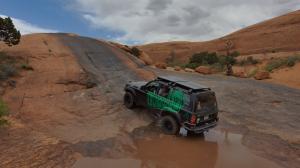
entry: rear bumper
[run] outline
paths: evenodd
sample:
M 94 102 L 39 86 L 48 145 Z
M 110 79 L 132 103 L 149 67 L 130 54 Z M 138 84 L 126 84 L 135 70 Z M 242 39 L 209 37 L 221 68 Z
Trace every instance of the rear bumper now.
M 209 130 L 210 129 L 215 127 L 216 125 L 217 127 L 218 118 L 216 119 L 206 123 L 200 124 L 202 125 L 192 125 L 188 123 L 184 123 L 183 126 L 186 130 L 191 131 L 195 133 L 201 133 Z

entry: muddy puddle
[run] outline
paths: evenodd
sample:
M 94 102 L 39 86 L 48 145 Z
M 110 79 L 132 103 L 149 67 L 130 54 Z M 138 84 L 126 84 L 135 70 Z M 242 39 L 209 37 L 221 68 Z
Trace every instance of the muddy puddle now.
M 252 168 L 256 167 L 271 168 L 278 168 L 279 166 L 272 162 L 256 155 L 246 147 L 241 144 L 243 136 L 241 135 L 228 132 L 211 131 L 203 137 L 179 137 L 162 135 L 154 137 L 138 138 L 134 138 L 135 151 L 124 157 L 119 158 L 99 156 L 101 157 L 85 157 L 80 159 L 74 164 L 74 168 L 88 167 L 91 168 L 102 167 L 117 168 L 121 167 L 136 168 L 183 168 L 187 167 L 192 168 L 224 168 L 233 167 Z

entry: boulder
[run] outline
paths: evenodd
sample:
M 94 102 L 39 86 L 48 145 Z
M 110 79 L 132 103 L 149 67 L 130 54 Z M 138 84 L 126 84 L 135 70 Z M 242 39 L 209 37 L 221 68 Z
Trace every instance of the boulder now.
M 247 75 L 242 71 L 237 71 L 239 72 L 235 72 L 233 75 L 233 76 L 241 78 L 247 78 Z
M 256 80 L 260 80 L 269 79 L 270 77 L 270 73 L 265 71 L 260 71 L 256 73 L 254 77 Z
M 167 67 L 168 66 L 164 63 L 157 63 L 156 62 L 155 67 L 161 69 L 166 69 Z
M 187 72 L 194 72 L 196 71 L 190 68 L 185 68 L 184 71 Z
M 175 71 L 179 71 L 183 69 L 180 68 L 182 67 L 176 66 L 174 68 Z
M 172 67 L 167 67 L 166 69 L 170 71 L 174 71 L 174 68 Z
M 196 68 L 195 71 L 201 74 L 212 74 L 212 72 L 211 68 L 204 66 L 200 66 Z

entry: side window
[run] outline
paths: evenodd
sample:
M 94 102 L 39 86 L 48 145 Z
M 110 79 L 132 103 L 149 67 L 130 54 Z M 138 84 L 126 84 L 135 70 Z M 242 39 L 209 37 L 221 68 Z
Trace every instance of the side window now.
M 190 95 L 189 95 L 185 93 L 183 94 L 184 106 L 187 106 L 187 108 L 190 104 Z
M 156 93 L 157 95 L 159 87 L 159 83 L 155 81 L 153 81 L 149 83 L 146 85 L 146 90 L 152 92 Z

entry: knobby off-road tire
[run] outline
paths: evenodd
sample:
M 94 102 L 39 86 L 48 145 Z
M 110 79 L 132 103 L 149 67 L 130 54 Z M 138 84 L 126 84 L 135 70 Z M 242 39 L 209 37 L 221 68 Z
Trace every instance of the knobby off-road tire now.
M 164 133 L 170 135 L 174 135 L 178 133 L 179 129 L 179 125 L 175 119 L 171 116 L 169 115 L 165 115 L 167 116 L 163 116 L 158 122 L 158 124 Z
M 128 92 L 126 92 L 124 96 L 124 104 L 127 108 L 131 109 L 135 107 L 134 96 L 132 93 Z

